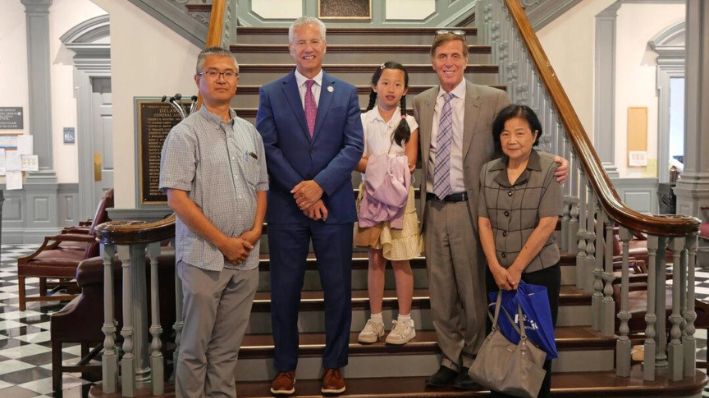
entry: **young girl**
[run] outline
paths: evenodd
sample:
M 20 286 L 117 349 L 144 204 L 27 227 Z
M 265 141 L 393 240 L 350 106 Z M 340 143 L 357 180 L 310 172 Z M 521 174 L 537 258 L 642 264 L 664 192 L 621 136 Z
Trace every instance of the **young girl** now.
M 413 189 L 409 183 L 408 193 L 403 210 L 398 212 L 404 216 L 395 223 L 384 221 L 365 229 L 358 224 L 355 231 L 355 245 L 369 248 L 368 288 L 371 316 L 358 336 L 359 343 L 375 343 L 383 336 L 385 328 L 382 317 L 382 304 L 385 281 L 385 266 L 387 260 L 391 261 L 394 271 L 399 309 L 398 319 L 393 322 L 393 328 L 386 338 L 386 344 L 404 345 L 415 336 L 414 322 L 410 315 L 413 291 L 413 276 L 409 260 L 420 255 L 422 247 L 414 201 Z M 418 139 L 418 126 L 414 118 L 406 114 L 405 96 L 408 86 L 408 73 L 401 64 L 389 61 L 379 66 L 372 76 L 370 98 L 367 111 L 361 115 L 364 129 L 365 147 L 362 158 L 356 169 L 363 173 L 363 179 L 367 179 L 367 166 L 369 158 L 379 155 L 387 155 L 391 157 L 404 156 L 409 169 L 403 173 L 413 173 L 416 163 Z M 361 224 L 363 216 L 361 206 L 364 188 L 362 183 L 358 200 L 358 208 Z M 410 181 L 410 175 L 405 177 Z

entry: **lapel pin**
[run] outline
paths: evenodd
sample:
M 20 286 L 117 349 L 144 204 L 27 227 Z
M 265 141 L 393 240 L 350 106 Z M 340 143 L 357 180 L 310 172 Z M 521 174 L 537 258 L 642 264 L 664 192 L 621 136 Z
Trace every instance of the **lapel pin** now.
M 330 86 L 327 87 L 327 91 L 331 93 L 334 91 L 334 87 L 330 85 Z

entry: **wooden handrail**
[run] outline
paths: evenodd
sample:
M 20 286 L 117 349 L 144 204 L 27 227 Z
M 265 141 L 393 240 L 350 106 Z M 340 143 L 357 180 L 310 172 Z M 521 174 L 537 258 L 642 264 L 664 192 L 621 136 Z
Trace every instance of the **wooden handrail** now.
M 699 231 L 700 220 L 694 217 L 678 215 L 646 215 L 625 206 L 602 167 L 600 160 L 565 92 L 529 21 L 519 0 L 505 0 L 506 5 L 535 66 L 548 91 L 550 96 L 558 111 L 560 119 L 568 133 L 569 140 L 573 145 L 579 160 L 596 192 L 602 206 L 610 218 L 616 222 L 630 229 L 660 236 L 684 236 L 690 233 Z
M 99 225 L 96 230 L 97 237 L 101 244 L 124 245 L 158 242 L 175 237 L 175 225 L 176 217 L 174 213 L 162 219 L 150 222 L 134 221 L 111 221 Z
M 212 0 L 210 18 L 207 36 L 205 46 L 206 47 L 222 46 L 221 40 L 222 40 L 224 24 L 224 18 L 227 0 Z
M 205 48 L 214 47 L 222 47 L 223 45 L 222 41 L 224 25 L 224 17 L 228 0 L 212 0 L 210 16 L 210 19 L 207 36 L 205 43 Z M 201 94 L 199 94 L 197 100 L 196 109 L 200 109 L 203 101 Z

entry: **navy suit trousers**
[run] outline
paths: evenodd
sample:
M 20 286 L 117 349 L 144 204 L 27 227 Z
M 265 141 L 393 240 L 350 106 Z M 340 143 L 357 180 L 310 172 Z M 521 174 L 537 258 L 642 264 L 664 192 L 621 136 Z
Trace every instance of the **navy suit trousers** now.
M 298 313 L 309 245 L 312 240 L 325 301 L 325 316 L 326 346 L 323 358 L 323 368 L 341 368 L 347 364 L 350 327 L 351 323 L 351 272 L 353 223 L 329 224 L 319 221 L 309 220 L 300 224 L 269 224 L 268 233 L 270 264 L 270 276 L 272 328 L 275 345 L 274 366 L 280 372 L 295 370 L 297 365 L 299 334 L 298 325 Z

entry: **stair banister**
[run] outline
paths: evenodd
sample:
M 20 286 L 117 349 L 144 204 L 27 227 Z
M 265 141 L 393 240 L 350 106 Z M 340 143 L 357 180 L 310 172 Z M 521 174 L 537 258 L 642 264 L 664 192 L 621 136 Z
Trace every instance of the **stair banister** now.
M 624 230 L 648 234 L 649 263 L 644 379 L 654 381 L 656 366 L 669 366 L 673 381 L 695 374 L 694 338 L 694 292 L 689 280 L 694 276 L 696 243 L 699 220 L 693 217 L 642 214 L 625 206 L 604 170 L 591 142 L 558 79 L 527 18 L 519 0 L 479 0 L 476 5 L 476 17 L 479 35 L 483 43 L 491 45 L 493 61 L 500 64 L 500 83 L 506 85 L 513 102 L 526 103 L 536 110 L 546 131 L 542 149 L 561 154 L 571 161 L 570 174 L 564 190 L 565 198 L 560 242 L 565 250 L 577 256 L 577 286 L 593 294 L 592 316 L 593 328 L 607 335 L 619 335 L 617 372 L 619 376 L 628 376 L 629 360 L 626 336 L 627 314 L 627 281 L 623 277 L 621 289 L 621 310 L 618 316 L 622 330 L 617 330 L 612 312 L 614 307 L 612 292 L 613 273 L 612 252 L 614 224 Z M 667 357 L 667 319 L 665 313 L 665 261 L 668 244 L 673 248 L 673 271 L 677 277 L 673 278 L 670 353 Z M 628 266 L 628 245 L 623 245 L 623 270 Z
M 162 241 L 174 239 L 175 227 L 175 218 L 174 214 L 164 219 L 153 222 L 113 221 L 102 224 L 97 227 L 97 236 L 101 244 L 101 253 L 104 265 L 104 323 L 102 329 L 104 333 L 104 353 L 102 357 L 102 392 L 109 394 L 120 392 L 121 396 L 135 396 L 140 383 L 149 381 L 152 395 L 161 395 L 164 391 L 164 369 L 161 348 L 163 343 L 160 338 L 161 328 L 159 318 L 159 287 L 157 264 L 157 257 L 160 253 L 160 245 Z M 113 311 L 115 298 L 114 294 L 113 267 L 117 259 L 122 260 L 122 311 L 123 326 L 120 333 L 123 338 L 120 362 L 120 386 L 119 383 L 119 351 L 116 345 L 116 319 Z M 149 301 L 146 296 L 146 281 L 144 281 L 146 258 L 151 268 L 151 293 Z M 148 301 L 151 306 L 151 320 L 148 328 L 147 309 Z

